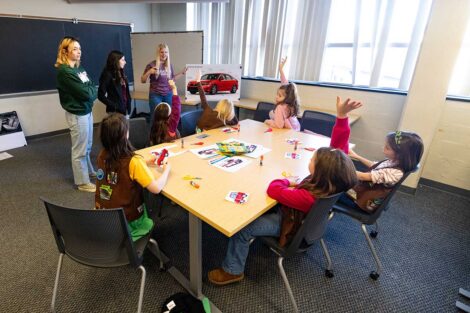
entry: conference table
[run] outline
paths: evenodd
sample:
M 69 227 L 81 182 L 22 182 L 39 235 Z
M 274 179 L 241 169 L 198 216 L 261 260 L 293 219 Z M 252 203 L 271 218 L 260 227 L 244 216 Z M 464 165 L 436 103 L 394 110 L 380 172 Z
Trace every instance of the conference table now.
M 228 128 L 220 128 L 185 137 L 183 148 L 180 139 L 172 143 L 167 143 L 136 151 L 148 161 L 152 159 L 152 151 L 167 147 L 170 152 L 168 161 L 171 165 L 171 171 L 166 185 L 162 191 L 163 195 L 189 212 L 189 249 L 190 261 L 189 280 L 174 267 L 168 270 L 177 281 L 196 297 L 202 299 L 202 222 L 207 223 L 225 235 L 230 237 L 277 204 L 275 200 L 266 195 L 267 185 L 274 179 L 292 175 L 302 178 L 308 175 L 308 164 L 313 154 L 311 150 L 329 145 L 330 139 L 324 136 L 298 132 L 288 129 L 272 129 L 263 123 L 252 120 L 242 120 L 239 131 Z M 202 148 L 229 139 L 239 140 L 247 143 L 260 145 L 271 150 L 265 153 L 261 165 L 260 158 L 241 157 L 246 159 L 245 166 L 234 172 L 225 171 L 209 163 L 214 158 L 202 159 L 189 150 Z M 249 194 L 248 199 L 244 204 L 236 204 L 225 199 L 230 190 Z M 202 179 L 196 181 L 200 188 L 195 187 L 184 177 L 188 175 Z M 161 174 L 156 166 L 151 166 L 152 173 L 157 177 Z M 297 159 L 286 158 L 286 153 L 297 153 Z M 212 303 L 213 312 L 220 312 Z M 205 138 L 196 138 L 202 134 L 209 135 Z M 296 146 L 293 141 L 299 141 Z

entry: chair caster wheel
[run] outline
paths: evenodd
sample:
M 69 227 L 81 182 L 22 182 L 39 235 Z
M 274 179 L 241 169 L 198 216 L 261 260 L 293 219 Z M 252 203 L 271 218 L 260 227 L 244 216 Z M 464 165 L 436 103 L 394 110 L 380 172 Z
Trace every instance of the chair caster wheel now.
M 325 270 L 325 276 L 329 278 L 333 278 L 334 276 L 334 274 L 332 270 L 327 270 L 329 269 Z
M 377 280 L 378 279 L 380 275 L 375 271 L 372 271 L 369 276 L 374 280 Z
M 376 238 L 378 234 L 378 232 L 376 231 L 372 231 L 371 230 L 370 235 L 372 238 Z

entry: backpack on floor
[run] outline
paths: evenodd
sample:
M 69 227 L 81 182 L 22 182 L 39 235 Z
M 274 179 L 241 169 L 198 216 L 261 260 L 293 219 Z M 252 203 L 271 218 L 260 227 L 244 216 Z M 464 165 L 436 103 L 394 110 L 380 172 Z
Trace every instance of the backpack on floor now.
M 191 295 L 183 292 L 179 292 L 171 296 L 165 300 L 162 306 L 162 313 L 210 313 L 210 305 L 208 299 L 204 297 L 203 301 L 199 300 Z

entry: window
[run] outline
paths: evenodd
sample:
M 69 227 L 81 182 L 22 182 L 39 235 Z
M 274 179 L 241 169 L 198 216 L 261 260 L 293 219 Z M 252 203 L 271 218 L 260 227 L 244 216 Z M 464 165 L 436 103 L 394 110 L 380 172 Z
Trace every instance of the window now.
M 407 90 L 410 83 L 423 33 L 429 15 L 431 0 L 333 0 L 329 1 L 315 0 L 280 0 L 276 1 L 260 0 L 232 0 L 227 3 L 188 4 L 188 30 L 205 30 L 204 63 L 222 63 L 243 64 L 243 75 L 248 76 L 278 77 L 278 63 L 282 56 L 288 56 L 285 72 L 291 80 L 315 81 Z

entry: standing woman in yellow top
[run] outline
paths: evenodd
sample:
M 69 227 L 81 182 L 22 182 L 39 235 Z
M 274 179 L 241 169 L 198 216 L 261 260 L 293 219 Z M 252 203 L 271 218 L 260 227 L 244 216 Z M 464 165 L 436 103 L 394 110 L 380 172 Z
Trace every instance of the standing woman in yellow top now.
M 92 146 L 93 132 L 93 122 L 92 109 L 94 101 L 97 96 L 97 90 L 94 83 L 90 79 L 87 73 L 80 63 L 81 55 L 81 47 L 78 39 L 71 37 L 64 37 L 59 44 L 57 58 L 55 65 L 57 72 L 57 87 L 61 105 L 65 111 L 65 117 L 70 130 L 71 140 L 72 144 L 71 151 L 71 158 L 74 181 L 79 191 L 94 192 L 96 188 L 94 184 L 90 182 L 90 176 L 96 176 L 90 158 L 90 154 Z

